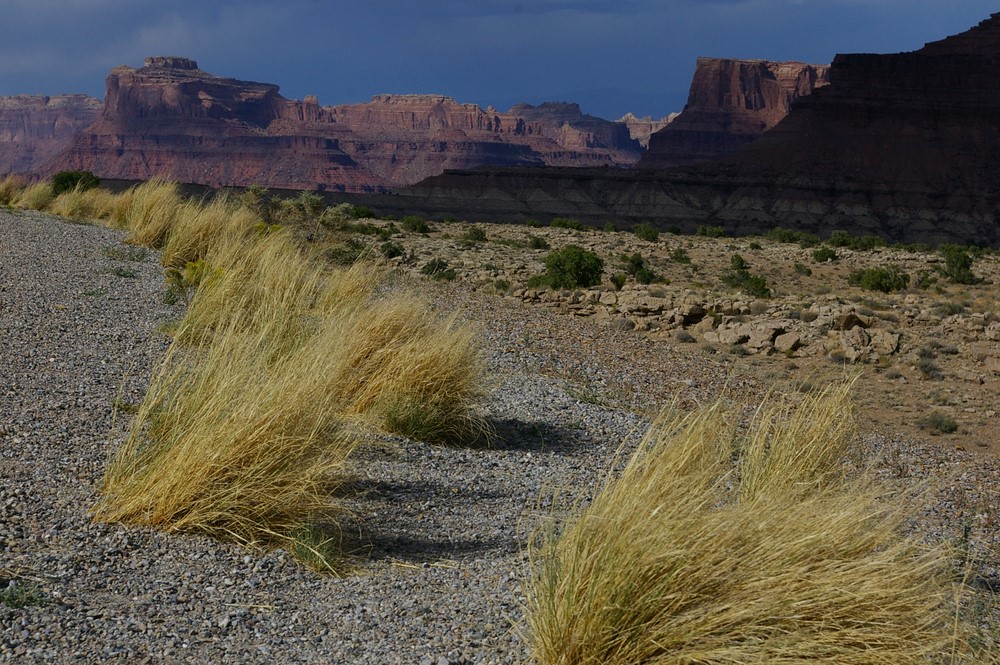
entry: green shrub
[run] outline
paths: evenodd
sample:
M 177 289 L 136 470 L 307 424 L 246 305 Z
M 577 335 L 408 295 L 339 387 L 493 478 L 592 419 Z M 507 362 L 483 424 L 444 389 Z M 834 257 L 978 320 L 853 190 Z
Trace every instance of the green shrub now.
M 640 239 L 650 242 L 655 242 L 659 239 L 660 231 L 651 225 L 646 223 L 641 223 L 635 225 L 632 229 L 633 234 Z
M 945 433 L 952 433 L 958 430 L 958 425 L 955 419 L 947 415 L 937 411 L 932 411 L 922 418 L 919 422 L 920 429 L 925 429 L 934 435 Z
M 886 267 L 878 267 L 854 271 L 848 277 L 849 284 L 868 290 L 873 290 L 886 293 L 906 289 L 911 277 L 894 264 Z
M 560 289 L 564 288 L 568 289 L 580 287 L 584 288 L 594 286 L 600 283 L 603 270 L 603 260 L 596 254 L 576 245 L 569 245 L 549 254 L 544 260 L 546 268 L 546 280 L 548 285 L 553 288 Z
M 399 257 L 404 255 L 405 253 L 403 246 L 398 243 L 390 241 L 387 241 L 380 245 L 380 252 L 388 259 Z
M 795 262 L 793 266 L 794 271 L 798 274 L 805 276 L 812 276 L 812 270 L 807 266 L 801 263 Z
M 692 261 L 686 250 L 679 247 L 674 249 L 671 255 L 671 260 L 677 263 L 682 264 L 686 264 L 690 265 Z
M 445 259 L 439 258 L 434 258 L 429 261 L 421 268 L 420 272 L 425 275 L 432 276 L 448 269 L 449 265 Z
M 754 251 L 761 250 L 762 246 L 759 242 L 755 241 L 751 241 L 748 246 L 749 249 Z
M 726 237 L 726 232 L 723 226 L 699 225 L 696 231 L 696 235 L 700 236 L 717 238 Z
M 400 221 L 404 229 L 409 232 L 426 234 L 430 232 L 430 228 L 427 222 L 423 218 L 413 215 L 403 217 Z
M 368 206 L 354 205 L 350 205 L 350 216 L 355 219 L 371 219 L 376 217 L 373 211 Z
M 550 223 L 550 227 L 555 228 L 562 228 L 582 231 L 586 228 L 584 224 L 578 220 L 571 218 L 555 217 Z
M 605 232 L 612 233 L 617 232 L 617 226 L 612 222 L 608 222 L 604 225 L 603 229 Z
M 634 277 L 639 284 L 649 284 L 658 280 L 659 278 L 646 259 L 639 253 L 635 253 L 631 255 L 623 254 L 620 258 L 623 268 L 626 272 Z
M 76 189 L 83 191 L 97 187 L 100 183 L 100 179 L 89 171 L 61 171 L 52 176 L 52 187 L 54 195 L 58 196 L 59 194 Z
M 886 246 L 885 240 L 880 237 L 872 235 L 867 235 L 855 237 L 842 230 L 835 230 L 830 235 L 825 242 L 832 247 L 846 247 L 858 251 L 868 251 L 875 248 Z
M 19 609 L 31 606 L 38 606 L 47 604 L 47 600 L 37 585 L 27 585 L 12 583 L 4 589 L 0 591 L 0 604 L 15 609 Z
M 550 245 L 543 237 L 533 235 L 529 235 L 528 242 L 529 249 L 544 250 L 550 249 Z
M 615 273 L 610 276 L 610 280 L 612 284 L 616 290 L 621 290 L 624 286 L 628 277 L 623 273 Z
M 487 234 L 482 228 L 473 226 L 469 228 L 462 236 L 462 240 L 468 243 L 475 243 L 482 242 L 487 240 Z
M 839 258 L 835 250 L 826 246 L 815 249 L 812 253 L 812 257 L 815 262 L 820 263 L 824 263 L 828 261 L 837 261 Z
M 937 249 L 945 260 L 945 266 L 940 272 L 957 284 L 972 284 L 976 282 L 976 278 L 971 269 L 973 259 L 965 247 L 955 244 L 943 244 Z
M 813 247 L 819 243 L 819 238 L 813 234 L 807 232 L 794 230 L 781 227 L 775 227 L 764 236 L 769 239 L 777 242 L 788 243 L 797 243 L 803 248 Z
M 731 287 L 736 288 L 749 295 L 762 298 L 771 298 L 771 292 L 764 277 L 751 274 L 748 270 L 748 263 L 738 254 L 732 254 L 730 260 L 732 269 L 722 275 L 721 279 L 723 283 Z

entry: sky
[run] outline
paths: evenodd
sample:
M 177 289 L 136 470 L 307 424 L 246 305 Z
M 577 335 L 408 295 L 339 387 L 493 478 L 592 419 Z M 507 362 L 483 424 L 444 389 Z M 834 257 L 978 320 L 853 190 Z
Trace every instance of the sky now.
M 503 110 L 518 102 L 577 101 L 585 112 L 612 120 L 629 113 L 659 117 L 682 110 L 698 56 L 830 62 L 836 53 L 889 53 L 919 49 L 924 43 L 964 31 L 1000 9 L 1000 2 L 977 0 L 197 0 L 2 0 L 0 31 L 0 95 L 84 93 L 103 98 L 105 77 L 112 67 L 123 64 L 139 68 L 148 55 L 174 55 L 195 59 L 203 70 L 219 76 L 277 84 L 285 97 L 297 99 L 314 93 L 322 105 L 364 102 L 376 94 L 432 93 Z

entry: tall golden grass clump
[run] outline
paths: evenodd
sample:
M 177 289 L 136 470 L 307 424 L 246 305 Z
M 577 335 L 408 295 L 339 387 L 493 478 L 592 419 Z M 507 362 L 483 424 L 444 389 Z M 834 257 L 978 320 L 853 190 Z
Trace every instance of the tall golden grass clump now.
M 200 531 L 246 543 L 289 542 L 300 545 L 316 524 L 336 524 L 339 510 L 330 497 L 353 449 L 357 428 L 344 426 L 348 420 L 368 422 L 409 435 L 442 440 L 476 421 L 468 415 L 479 390 L 478 355 L 471 334 L 408 296 L 376 293 L 383 280 L 382 271 L 367 263 L 334 270 L 302 251 L 288 231 L 263 225 L 243 208 L 223 199 L 206 204 L 179 202 L 172 187 L 158 183 L 134 188 L 127 222 L 135 240 L 164 247 L 164 263 L 198 286 L 175 332 L 175 339 L 136 416 L 128 438 L 109 464 L 95 516 L 101 520 L 148 524 L 167 530 Z M 169 208 L 169 214 L 154 209 L 159 201 Z
M 131 188 L 130 204 L 125 217 L 125 226 L 129 231 L 129 241 L 135 244 L 158 248 L 163 246 L 168 233 L 176 221 L 178 210 L 183 204 L 176 183 L 154 179 Z
M 947 546 L 930 547 L 900 535 L 904 499 L 893 499 L 863 472 L 844 474 L 849 435 L 849 389 L 845 385 L 808 398 L 792 413 L 769 397 L 745 430 L 737 427 L 720 403 L 655 423 L 619 476 L 610 478 L 588 508 L 532 550 L 535 574 L 529 592 L 528 619 L 535 658 L 539 664 L 810 664 L 851 665 L 997 662 L 994 653 L 972 652 L 974 628 L 956 619 L 956 588 L 952 554 Z
M 55 197 L 51 183 L 45 182 L 40 182 L 28 186 L 20 191 L 18 198 L 14 202 L 14 206 L 19 208 L 39 211 L 44 210 L 51 204 Z
M 121 196 L 109 191 L 97 188 L 84 189 L 78 185 L 72 189 L 61 193 L 48 205 L 47 211 L 56 215 L 78 219 L 87 219 L 116 222 L 115 217 L 120 214 L 121 205 L 120 200 Z
M 21 191 L 27 186 L 21 177 L 13 175 L 9 175 L 0 181 L 0 205 L 11 205 L 20 197 Z

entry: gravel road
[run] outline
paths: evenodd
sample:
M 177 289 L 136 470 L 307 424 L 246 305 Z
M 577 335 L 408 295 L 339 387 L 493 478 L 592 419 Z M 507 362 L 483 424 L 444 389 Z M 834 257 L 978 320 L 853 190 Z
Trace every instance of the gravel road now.
M 283 551 L 251 551 L 203 537 L 92 523 L 89 516 L 106 460 L 126 424 L 114 416 L 114 403 L 139 403 L 148 377 L 168 341 L 156 328 L 181 312 L 163 302 L 164 281 L 155 253 L 136 254 L 116 231 L 62 221 L 42 214 L 0 210 L 0 591 L 10 584 L 36 592 L 36 602 L 20 609 L 0 604 L 0 662 L 149 663 L 521 663 L 529 657 L 521 638 L 525 541 L 547 513 L 543 497 L 557 487 L 586 492 L 600 477 L 619 444 L 638 438 L 656 404 L 674 400 L 686 406 L 713 398 L 724 388 L 746 396 L 758 390 L 720 362 L 697 353 L 500 298 L 437 285 L 428 289 L 438 306 L 457 307 L 480 328 L 490 385 L 484 411 L 497 428 L 498 440 L 491 448 L 442 448 L 391 437 L 359 456 L 349 536 L 364 553 L 353 572 L 342 578 L 323 577 L 301 566 Z M 995 463 L 881 440 L 879 446 L 896 450 L 891 457 L 896 474 L 927 475 L 942 467 L 969 466 L 982 496 L 999 481 Z M 939 511 L 942 524 L 954 523 L 956 507 L 949 503 Z

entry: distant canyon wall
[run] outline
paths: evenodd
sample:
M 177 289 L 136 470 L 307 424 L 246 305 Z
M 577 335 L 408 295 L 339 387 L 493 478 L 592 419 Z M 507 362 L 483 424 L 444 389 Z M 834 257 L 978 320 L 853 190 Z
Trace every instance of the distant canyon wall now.
M 624 125 L 585 115 L 576 104 L 519 105 L 505 113 L 437 95 L 377 95 L 369 103 L 323 107 L 314 96 L 300 101 L 281 97 L 278 86 L 217 77 L 200 70 L 195 62 L 184 58 L 148 57 L 143 68 L 117 67 L 108 76 L 104 109 L 98 121 L 77 135 L 64 153 L 47 165 L 48 170 L 85 169 L 109 179 L 145 179 L 156 175 L 188 182 L 218 186 L 260 184 L 271 187 L 357 192 L 376 191 L 412 184 L 450 168 L 470 168 L 484 164 L 519 166 L 629 166 L 637 161 L 643 150 Z
M 85 95 L 70 95 L 46 96 L 19 95 L 0 98 L 0 175 L 14 173 L 31 173 L 66 149 L 76 134 L 94 122 L 100 116 L 103 106 L 101 101 Z
M 682 112 L 668 124 L 650 137 L 647 151 L 638 163 L 638 168 L 657 169 L 694 164 L 718 159 L 730 154 L 758 138 L 784 118 L 796 100 L 829 83 L 829 66 L 776 61 L 699 58 L 691 85 L 687 104 Z
M 698 225 L 721 225 L 731 233 L 756 233 L 783 226 L 824 234 L 836 229 L 875 234 L 900 241 L 963 242 L 1000 246 L 1000 81 L 1000 13 L 968 31 L 909 53 L 838 55 L 826 73 L 830 83 L 792 102 L 790 113 L 769 131 L 726 158 L 714 162 L 668 169 L 609 172 L 582 170 L 481 169 L 464 173 L 448 172 L 397 193 L 390 204 L 431 215 L 440 210 L 474 219 L 510 220 L 569 214 L 591 222 L 650 223 L 693 230 Z M 681 121 L 678 117 L 661 135 Z

